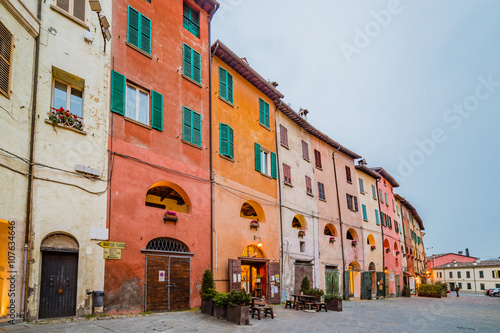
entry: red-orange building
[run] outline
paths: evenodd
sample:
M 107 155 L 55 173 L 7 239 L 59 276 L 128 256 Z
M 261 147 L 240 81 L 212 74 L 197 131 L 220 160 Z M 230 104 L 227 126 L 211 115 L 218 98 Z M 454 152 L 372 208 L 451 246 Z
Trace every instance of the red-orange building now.
M 112 69 L 111 86 L 110 171 L 108 224 L 110 241 L 125 243 L 125 249 L 121 250 L 121 259 L 107 259 L 105 267 L 105 287 L 104 312 L 111 313 L 186 309 L 199 306 L 202 273 L 211 264 L 210 141 L 210 73 L 210 21 L 219 4 L 214 0 L 185 0 L 157 1 L 129 0 L 114 2 L 113 10 Z

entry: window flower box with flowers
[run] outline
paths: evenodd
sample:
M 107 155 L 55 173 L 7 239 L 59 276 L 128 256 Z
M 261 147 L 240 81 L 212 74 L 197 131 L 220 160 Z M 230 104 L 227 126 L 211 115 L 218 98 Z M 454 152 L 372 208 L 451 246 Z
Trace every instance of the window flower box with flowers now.
M 329 239 L 330 243 L 334 243 L 335 241 L 335 237 L 330 237 Z
M 70 111 L 63 108 L 56 109 L 52 107 L 49 113 L 49 120 L 54 124 L 59 124 L 76 129 L 76 130 L 83 131 L 83 123 L 80 117 L 71 113 Z
M 390 249 L 388 248 L 386 248 L 386 253 L 389 253 L 390 251 Z
M 305 231 L 304 230 L 300 230 L 298 233 L 298 237 L 302 238 L 303 237 L 305 236 Z
M 396 255 L 399 255 L 400 253 L 400 251 L 396 251 Z
M 357 241 L 356 240 L 352 240 L 352 244 L 351 242 L 352 247 L 356 247 L 357 245 Z
M 255 220 L 252 220 L 250 223 L 250 229 L 254 228 L 255 229 L 257 230 L 258 229 L 260 225 L 259 226 L 259 221 Z
M 178 219 L 177 213 L 172 211 L 167 210 L 164 214 L 163 221 L 164 219 L 164 223 L 168 221 L 171 221 L 176 222 Z
M 376 246 L 374 245 L 373 246 L 372 244 L 371 249 L 373 252 L 376 248 Z

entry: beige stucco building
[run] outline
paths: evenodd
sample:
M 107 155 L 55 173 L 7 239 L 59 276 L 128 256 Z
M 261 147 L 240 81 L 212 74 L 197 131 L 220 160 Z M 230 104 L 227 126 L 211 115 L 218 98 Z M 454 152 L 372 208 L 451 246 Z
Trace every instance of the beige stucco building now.
M 88 3 L 74 0 L 63 2 L 50 0 L 41 2 L 41 26 L 38 75 L 36 79 L 37 87 L 34 144 L 34 160 L 30 230 L 30 240 L 27 303 L 27 319 L 83 315 L 91 313 L 91 299 L 86 292 L 103 289 L 104 271 L 103 249 L 97 243 L 108 238 L 106 226 L 107 206 L 108 153 L 107 155 L 110 63 L 110 51 L 106 50 L 98 17 L 91 9 Z M 105 15 L 108 23 L 112 25 L 111 14 L 111 1 L 101 1 L 101 15 Z
M 18 0 L 1 0 L 0 5 L 0 110 L 0 186 L 0 322 L 21 320 L 24 309 L 23 298 L 24 290 L 22 280 L 25 268 L 25 230 L 30 148 L 30 134 L 32 118 L 33 79 L 35 46 L 39 30 L 39 23 L 35 16 L 36 8 L 32 2 L 25 3 Z

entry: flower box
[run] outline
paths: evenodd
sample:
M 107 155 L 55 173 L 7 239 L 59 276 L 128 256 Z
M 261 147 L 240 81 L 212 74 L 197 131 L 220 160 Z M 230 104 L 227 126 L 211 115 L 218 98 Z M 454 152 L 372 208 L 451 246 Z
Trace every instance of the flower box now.
M 386 253 L 389 253 L 390 251 L 390 249 L 388 248 L 386 248 Z
M 177 213 L 172 211 L 166 211 L 163 218 L 164 222 L 171 221 L 176 222 L 178 220 Z
M 325 300 L 326 307 L 328 310 L 335 311 L 342 311 L 342 300 L 331 299 L 329 300 Z
M 227 321 L 240 325 L 249 325 L 249 307 L 247 306 L 238 306 L 234 307 L 232 306 L 228 306 L 227 309 Z
M 351 244 L 352 244 L 353 247 L 356 247 L 357 243 L 356 239 L 355 241 L 354 239 Z
M 399 255 L 400 253 L 400 251 L 396 251 L 396 255 Z
M 330 237 L 329 239 L 330 243 L 334 243 L 335 241 L 335 237 Z
M 81 118 L 77 116 L 72 114 L 69 110 L 66 110 L 62 107 L 58 109 L 51 107 L 51 111 L 49 113 L 49 120 L 54 124 L 60 124 L 65 126 L 74 128 L 80 131 L 83 131 L 83 124 Z
M 250 223 L 250 229 L 254 228 L 257 229 L 258 229 L 260 225 L 259 226 L 259 221 L 253 220 Z
M 298 237 L 302 237 L 301 238 L 305 236 L 305 231 L 304 230 L 300 230 L 298 233 Z
M 372 251 L 376 249 L 376 246 L 372 245 L 371 248 Z

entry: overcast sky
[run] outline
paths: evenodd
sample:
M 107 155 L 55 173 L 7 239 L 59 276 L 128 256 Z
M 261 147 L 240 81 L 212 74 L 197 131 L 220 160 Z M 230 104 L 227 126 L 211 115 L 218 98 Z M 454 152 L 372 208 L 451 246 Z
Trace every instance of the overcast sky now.
M 212 22 L 212 41 L 219 39 L 241 57 L 246 57 L 252 67 L 265 78 L 280 83 L 278 88 L 296 111 L 301 107 L 309 110 L 308 120 L 327 135 L 364 157 L 370 166 L 382 166 L 394 176 L 402 186 L 395 191 L 410 200 L 422 217 L 426 234 L 424 240 L 428 255 L 469 249 L 472 256 L 487 258 L 500 256 L 500 184 L 498 172 L 500 168 L 500 1 L 494 0 L 399 0 L 343 1 L 321 0 L 218 0 L 221 5 Z

